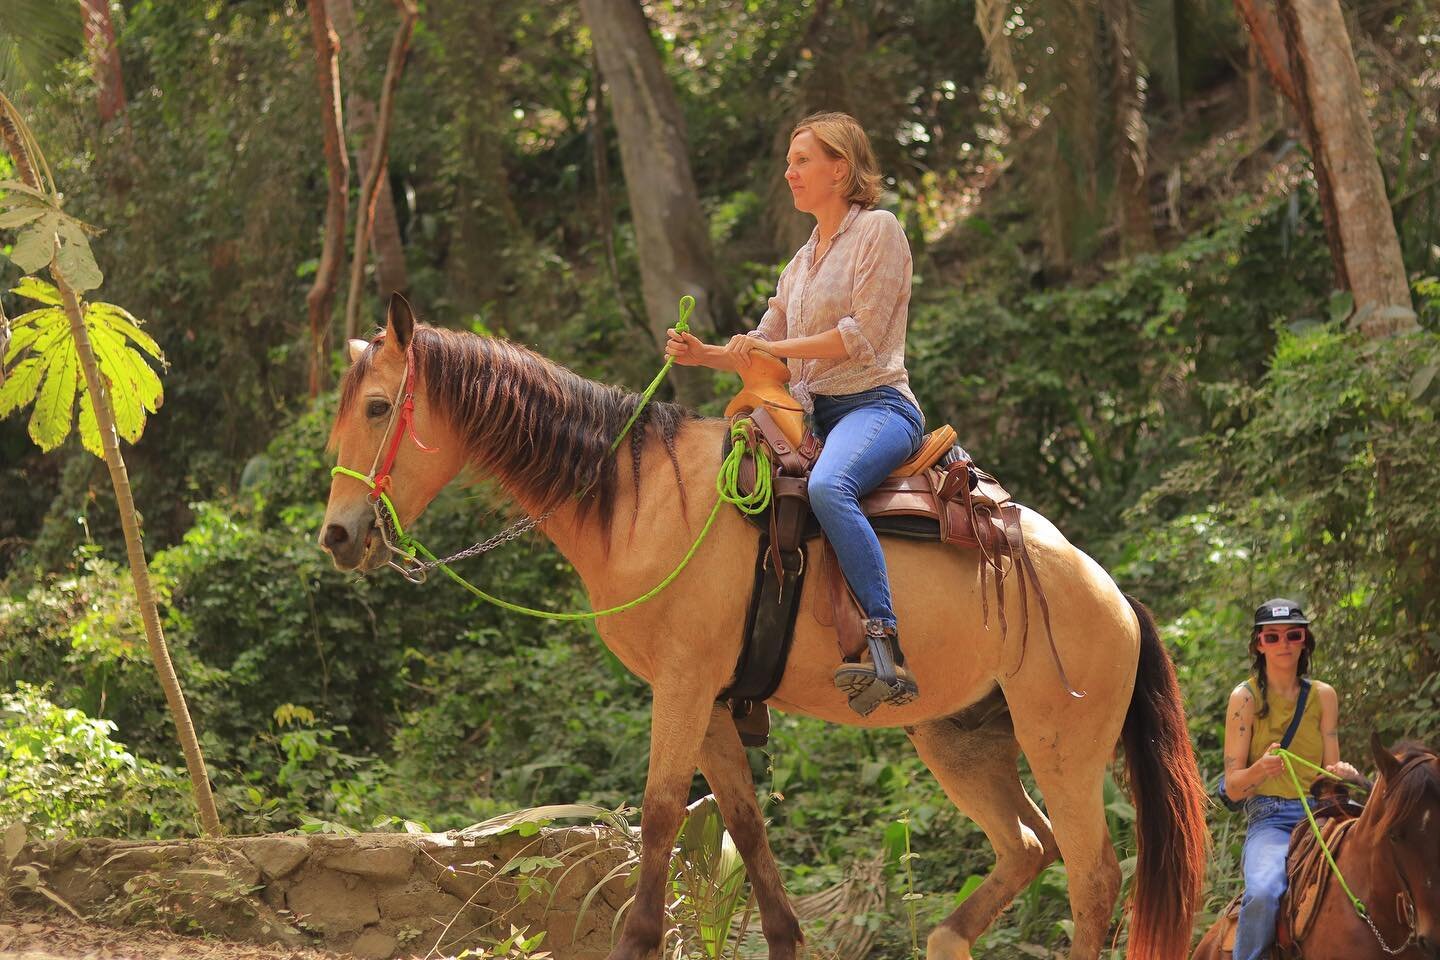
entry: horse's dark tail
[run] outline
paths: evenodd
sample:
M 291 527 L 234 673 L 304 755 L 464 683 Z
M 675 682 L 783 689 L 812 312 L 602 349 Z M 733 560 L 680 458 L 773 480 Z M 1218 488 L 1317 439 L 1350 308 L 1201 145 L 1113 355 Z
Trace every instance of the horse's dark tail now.
M 1160 640 L 1153 617 L 1143 603 L 1126 596 L 1139 621 L 1141 639 L 1135 686 L 1121 733 L 1136 815 L 1137 855 L 1127 956 L 1131 960 L 1181 960 L 1188 955 L 1194 911 L 1202 896 L 1209 840 L 1206 822 L 1206 792 L 1196 764 L 1173 664 Z

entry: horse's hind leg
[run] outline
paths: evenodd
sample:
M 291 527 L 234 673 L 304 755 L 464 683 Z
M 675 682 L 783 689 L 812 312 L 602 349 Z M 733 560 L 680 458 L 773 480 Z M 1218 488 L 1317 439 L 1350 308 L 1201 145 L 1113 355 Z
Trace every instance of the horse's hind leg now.
M 764 824 L 756 798 L 750 767 L 730 712 L 717 704 L 712 713 L 700 757 L 700 767 L 720 807 L 725 824 L 743 859 L 756 897 L 770 960 L 795 960 L 797 945 L 804 940 L 798 922 L 786 895 L 776 864 L 768 844 Z
M 943 720 L 907 729 L 911 741 L 952 802 L 984 830 L 997 857 L 992 871 L 976 891 L 929 935 L 926 960 L 969 960 L 971 946 L 1022 889 L 1059 855 L 1049 822 L 1023 789 L 1017 771 L 1018 748 L 1006 714 L 973 729 L 964 729 L 959 721 Z
M 1058 748 L 1059 737 L 1052 732 L 1038 737 L 1017 719 L 1018 735 L 1045 804 L 1067 872 L 1073 929 L 1069 960 L 1096 960 L 1104 946 L 1121 884 L 1121 874 L 1106 820 L 1103 799 L 1103 780 L 1110 749 L 1097 747 L 1079 735 L 1065 740 L 1074 752 L 1067 755 Z

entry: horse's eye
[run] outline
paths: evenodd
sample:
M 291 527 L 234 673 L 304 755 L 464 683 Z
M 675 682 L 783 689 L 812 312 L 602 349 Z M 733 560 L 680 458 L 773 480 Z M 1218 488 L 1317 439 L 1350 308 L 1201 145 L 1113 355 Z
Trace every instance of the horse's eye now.
M 380 399 L 373 399 L 368 402 L 366 410 L 368 416 L 372 418 L 378 418 L 384 416 L 390 411 L 391 407 L 390 402 Z

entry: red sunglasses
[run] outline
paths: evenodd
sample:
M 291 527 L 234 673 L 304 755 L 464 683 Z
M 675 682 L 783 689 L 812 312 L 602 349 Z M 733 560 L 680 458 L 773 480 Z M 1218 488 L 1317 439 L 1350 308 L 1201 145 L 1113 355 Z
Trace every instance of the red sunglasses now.
M 1260 632 L 1259 637 L 1260 642 L 1267 645 L 1275 645 L 1283 641 L 1293 644 L 1305 641 L 1306 631 L 1299 629 L 1291 629 L 1283 633 L 1277 632 Z

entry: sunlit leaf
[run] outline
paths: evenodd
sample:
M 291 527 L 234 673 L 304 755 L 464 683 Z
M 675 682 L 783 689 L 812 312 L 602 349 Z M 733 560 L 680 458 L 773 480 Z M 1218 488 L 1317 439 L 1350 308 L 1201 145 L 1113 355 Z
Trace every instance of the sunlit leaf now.
M 140 328 L 140 322 L 127 311 L 116 305 L 102 302 L 90 304 L 87 313 L 87 320 L 92 319 L 89 315 L 94 314 L 96 318 L 103 318 L 108 325 L 122 333 L 153 357 L 163 360 L 162 353 L 157 343 Z
M 29 425 L 29 435 L 42 450 L 47 452 L 58 446 L 70 432 L 79 377 L 78 360 L 73 339 L 63 338 L 45 355 L 46 371 Z
M 9 371 L 3 384 L 0 384 L 0 417 L 8 416 L 12 412 L 24 407 L 34 400 L 39 388 L 45 367 L 41 358 L 37 356 L 28 358 Z
M 117 333 L 103 326 L 87 324 L 94 354 L 107 385 L 118 436 L 132 443 L 138 440 L 145 424 L 145 414 L 139 395 L 136 366 L 146 366 L 137 353 L 128 349 L 122 337 Z
M 88 387 L 82 380 L 80 394 L 80 404 L 78 414 L 78 431 L 83 448 L 97 457 L 104 459 L 104 448 L 93 403 L 90 398 Z
M 66 218 L 60 222 L 58 230 L 61 245 L 56 255 L 56 266 L 77 294 L 98 288 L 103 280 L 103 275 L 96 262 L 87 237 L 77 220 Z
M 28 276 L 23 278 L 11 289 L 12 293 L 49 305 L 58 306 L 62 303 L 58 289 L 53 285 L 36 276 Z
M 49 264 L 54 254 L 56 242 L 56 232 L 62 215 L 52 210 L 35 222 L 18 231 L 15 243 L 9 257 L 24 273 L 33 273 Z

